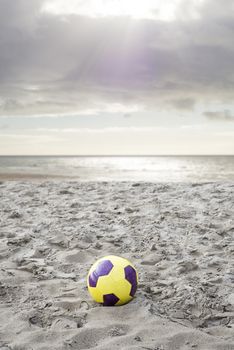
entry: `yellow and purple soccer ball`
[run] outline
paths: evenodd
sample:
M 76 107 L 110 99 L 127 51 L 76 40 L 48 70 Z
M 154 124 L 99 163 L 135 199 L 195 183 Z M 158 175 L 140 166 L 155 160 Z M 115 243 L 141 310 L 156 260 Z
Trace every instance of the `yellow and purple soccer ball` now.
M 87 280 L 88 289 L 90 294 L 95 301 L 102 304 L 106 306 L 122 305 L 127 303 L 132 300 L 137 290 L 138 278 L 137 272 L 134 266 L 126 259 L 121 257 L 111 255 L 102 258 L 95 262 L 88 273 Z

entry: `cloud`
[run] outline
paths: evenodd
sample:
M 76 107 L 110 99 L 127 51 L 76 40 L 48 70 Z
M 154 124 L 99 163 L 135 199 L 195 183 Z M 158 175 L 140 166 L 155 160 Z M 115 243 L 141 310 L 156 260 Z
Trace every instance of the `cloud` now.
M 125 118 L 131 118 L 132 116 L 132 114 L 130 113 L 124 113 L 123 116 Z
M 36 0 L 32 1 L 24 0 L 11 1 L 0 0 L 0 115 L 60 115 L 80 113 L 86 110 L 102 110 L 108 106 L 119 105 L 123 106 L 121 113 L 126 113 L 137 104 L 147 109 L 162 108 L 173 108 L 178 111 L 189 110 L 202 101 L 212 102 L 216 100 L 231 102 L 234 88 L 234 50 L 233 1 L 227 0 L 224 5 L 218 0 L 205 0 L 198 2 L 181 2 L 176 18 L 170 22 L 166 21 L 139 19 L 130 19 L 126 17 L 108 18 L 93 18 L 76 15 L 54 15 L 40 11 L 47 1 Z M 186 14 L 196 14 L 195 18 L 186 21 Z
M 140 127 L 132 126 L 130 127 L 115 127 L 93 128 L 38 128 L 37 127 L 36 132 L 40 132 L 66 134 L 74 134 L 78 133 L 82 134 L 87 133 L 95 134 L 110 133 L 141 133 L 153 133 L 157 132 L 166 131 L 169 129 L 165 127 Z
M 174 107 L 179 110 L 193 110 L 194 107 L 196 103 L 196 100 L 193 98 L 191 98 L 187 97 L 189 98 L 174 99 L 176 100 L 167 101 Z
M 234 123 L 234 113 L 233 113 L 229 110 L 226 110 L 222 111 L 207 111 L 203 113 L 205 117 L 209 118 L 210 120 L 225 121 L 233 121 Z
M 6 124 L 0 124 L 0 130 L 6 130 L 10 128 L 10 126 L 9 125 L 5 123 Z

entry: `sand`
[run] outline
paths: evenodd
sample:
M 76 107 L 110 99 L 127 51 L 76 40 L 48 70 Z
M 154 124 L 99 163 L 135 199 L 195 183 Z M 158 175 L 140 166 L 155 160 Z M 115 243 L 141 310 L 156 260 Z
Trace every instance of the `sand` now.
M 119 183 L 88 183 L 53 181 L 28 182 L 24 181 L 2 181 L 0 188 L 0 350 L 19 350 L 122 349 L 173 350 L 177 349 L 228 350 L 234 349 L 234 230 L 233 213 L 234 183 L 183 184 Z M 96 259 L 110 254 L 119 255 L 130 259 L 139 272 L 139 288 L 133 301 L 123 307 L 103 307 L 92 301 L 86 287 L 87 272 Z

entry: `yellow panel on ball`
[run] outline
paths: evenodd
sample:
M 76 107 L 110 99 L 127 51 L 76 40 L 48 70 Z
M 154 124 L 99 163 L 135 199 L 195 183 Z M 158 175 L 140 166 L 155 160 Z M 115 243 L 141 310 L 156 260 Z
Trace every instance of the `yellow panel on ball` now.
M 92 266 L 88 274 L 87 281 L 89 293 L 96 302 L 101 303 L 106 306 L 123 305 L 130 301 L 133 297 L 136 291 L 138 282 L 138 278 L 136 270 L 134 266 L 126 259 L 121 257 L 111 255 L 100 259 Z

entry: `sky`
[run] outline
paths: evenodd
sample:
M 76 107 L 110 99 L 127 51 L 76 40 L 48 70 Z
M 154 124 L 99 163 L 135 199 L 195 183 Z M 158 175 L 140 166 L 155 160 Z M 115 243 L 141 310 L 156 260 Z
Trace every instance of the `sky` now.
M 234 0 L 228 0 L 65 0 L 0 0 L 0 155 L 131 155 L 234 154 Z

